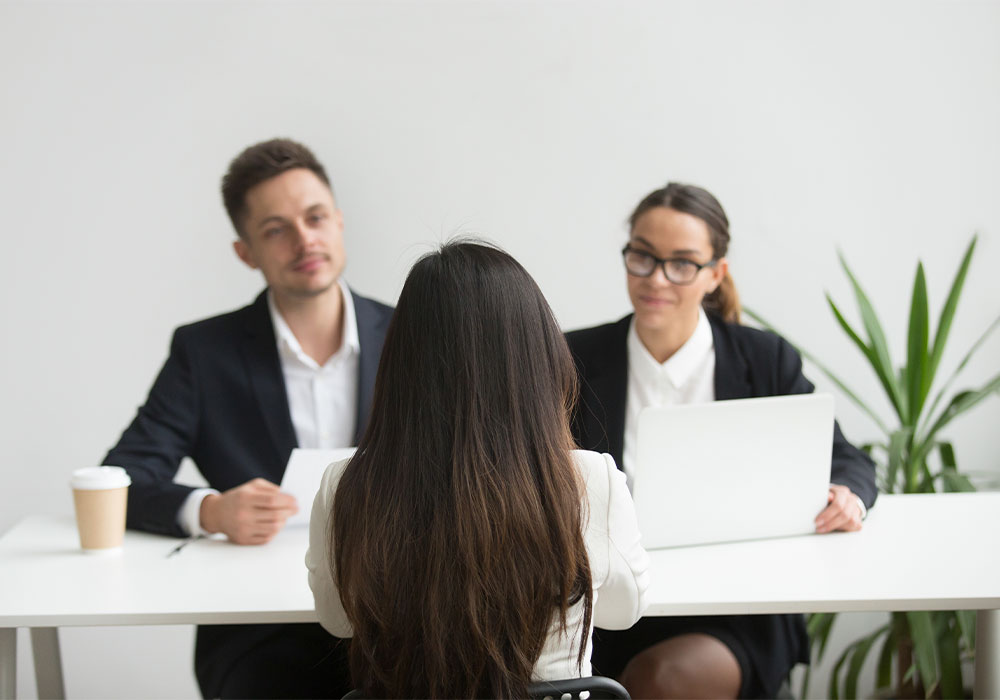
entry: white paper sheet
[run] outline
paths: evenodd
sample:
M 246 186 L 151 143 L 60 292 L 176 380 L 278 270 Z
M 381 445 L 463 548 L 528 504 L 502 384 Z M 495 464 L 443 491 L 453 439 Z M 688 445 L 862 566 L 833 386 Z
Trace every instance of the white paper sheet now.
M 332 449 L 306 449 L 294 448 L 291 454 L 280 486 L 282 490 L 294 496 L 298 502 L 299 512 L 287 520 L 286 526 L 297 526 L 308 525 L 313 502 L 326 469 L 330 464 L 353 456 L 356 447 Z

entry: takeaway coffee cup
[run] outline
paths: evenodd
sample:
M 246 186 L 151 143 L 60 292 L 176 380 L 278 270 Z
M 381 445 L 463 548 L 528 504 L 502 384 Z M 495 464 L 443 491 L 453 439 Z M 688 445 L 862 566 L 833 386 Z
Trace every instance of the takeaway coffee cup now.
M 124 536 L 128 485 L 132 482 L 123 468 L 110 466 L 80 468 L 73 472 L 71 480 L 78 530 L 82 550 L 88 553 L 114 553 L 120 551 Z

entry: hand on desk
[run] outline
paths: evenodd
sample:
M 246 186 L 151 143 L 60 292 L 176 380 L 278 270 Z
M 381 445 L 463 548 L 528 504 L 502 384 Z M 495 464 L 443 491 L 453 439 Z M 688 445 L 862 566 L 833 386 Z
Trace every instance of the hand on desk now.
M 259 477 L 222 493 L 209 495 L 202 501 L 200 513 L 202 527 L 209 532 L 223 532 L 232 541 L 238 544 L 264 544 L 271 540 L 282 528 L 288 518 L 299 511 L 294 497 L 281 491 L 276 485 Z
M 828 533 L 836 530 L 845 531 L 857 531 L 861 529 L 863 516 L 858 497 L 846 486 L 831 483 L 828 498 L 828 505 L 815 519 L 816 533 Z

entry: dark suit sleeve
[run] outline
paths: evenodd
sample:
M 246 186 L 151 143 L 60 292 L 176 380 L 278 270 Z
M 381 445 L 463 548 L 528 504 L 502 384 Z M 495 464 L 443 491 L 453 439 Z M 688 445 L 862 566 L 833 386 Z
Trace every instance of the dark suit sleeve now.
M 121 466 L 127 470 L 132 481 L 128 494 L 127 527 L 174 536 L 186 536 L 177 522 L 179 510 L 193 488 L 173 483 L 173 479 L 183 458 L 192 454 L 199 423 L 198 389 L 192 367 L 192 359 L 184 341 L 183 329 L 179 329 L 172 339 L 170 353 L 153 386 L 146 401 L 119 440 L 104 459 L 103 464 Z
M 834 428 L 831 473 L 831 482 L 846 486 L 864 502 L 867 508 L 871 508 L 874 504 L 877 494 L 874 463 L 866 454 L 851 444 L 844 436 L 836 420 Z M 802 374 L 802 361 L 797 351 L 784 339 L 779 338 L 777 369 L 779 373 L 777 380 L 782 394 L 794 394 L 811 393 L 815 386 Z

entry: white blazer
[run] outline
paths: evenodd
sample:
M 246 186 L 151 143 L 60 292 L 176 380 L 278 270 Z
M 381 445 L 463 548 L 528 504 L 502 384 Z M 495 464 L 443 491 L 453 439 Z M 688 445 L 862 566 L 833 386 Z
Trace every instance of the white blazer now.
M 591 675 L 591 638 L 594 624 L 606 629 L 627 629 L 639 619 L 647 606 L 646 595 L 649 581 L 647 552 L 641 546 L 636 516 L 624 474 L 617 469 L 610 455 L 575 449 L 572 454 L 586 486 L 586 496 L 584 539 L 590 563 L 593 588 L 593 608 L 591 626 L 582 665 L 576 666 L 583 621 L 583 601 L 568 609 L 566 635 L 559 630 L 558 618 L 554 620 L 547 639 L 532 675 L 533 680 L 553 680 Z M 328 524 L 337 487 L 348 459 L 332 464 L 327 468 L 314 501 L 310 523 L 310 539 L 305 561 L 319 621 L 328 632 L 339 637 L 352 637 L 353 631 L 346 617 L 330 567 Z

